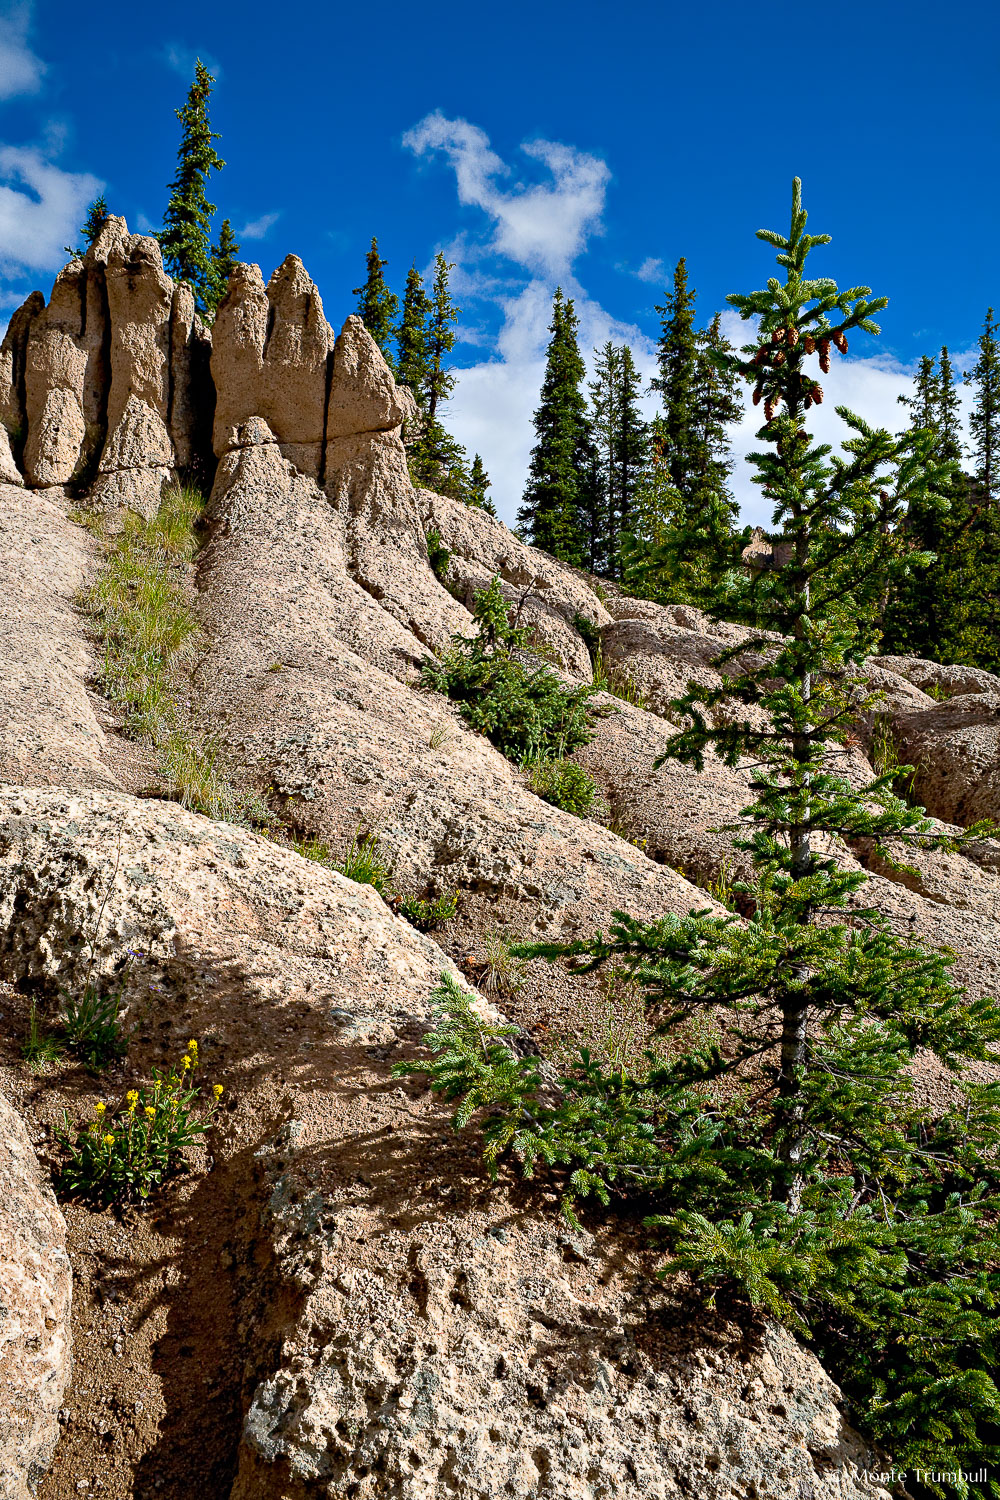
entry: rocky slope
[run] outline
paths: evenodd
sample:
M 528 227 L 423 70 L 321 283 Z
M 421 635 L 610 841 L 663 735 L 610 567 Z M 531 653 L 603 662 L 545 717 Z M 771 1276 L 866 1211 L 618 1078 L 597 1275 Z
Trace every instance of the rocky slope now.
M 883 1493 L 858 1476 L 867 1459 L 816 1359 L 774 1326 L 716 1321 L 650 1280 L 653 1266 L 629 1223 L 567 1237 L 542 1190 L 486 1183 L 473 1151 L 423 1093 L 391 1080 L 392 1063 L 416 1046 L 442 969 L 478 975 L 488 929 L 563 936 L 591 931 L 616 907 L 642 915 L 706 905 L 702 883 L 733 863 L 730 825 L 747 799 L 747 774 L 710 761 L 704 774 L 651 764 L 670 736 L 669 701 L 691 679 L 714 681 L 713 655 L 740 636 L 691 610 L 632 601 L 525 547 L 492 518 L 410 485 L 398 429 L 411 408 L 357 317 L 335 336 L 302 263 L 289 256 L 265 287 L 257 267 L 239 267 L 210 333 L 163 271 L 156 245 L 112 218 L 89 253 L 14 315 L 0 351 L 0 969 L 10 1019 L 0 1083 L 39 1134 L 164 1064 L 195 1034 L 231 1105 L 159 1216 L 131 1215 L 123 1246 L 106 1217 L 66 1206 L 77 1285 L 77 1366 L 67 1398 L 70 1310 L 61 1225 L 19 1124 L 1 1125 L 16 1228 L 0 1276 L 5 1307 L 32 1276 L 45 1278 L 46 1334 L 0 1332 L 5 1409 L 34 1413 L 1 1441 L 18 1498 L 49 1457 L 61 1402 L 65 1429 L 39 1495 L 58 1500 L 100 1483 L 104 1494 L 278 1500 L 315 1496 L 756 1496 L 840 1500 Z M 96 511 L 112 533 L 129 509 L 153 515 L 166 484 L 193 474 L 211 490 L 203 545 L 187 583 L 203 635 L 186 694 L 193 723 L 217 742 L 232 776 L 264 798 L 284 827 L 340 850 L 360 824 L 376 829 L 397 889 L 420 895 L 458 891 L 458 917 L 431 940 L 399 920 L 376 894 L 247 829 L 207 820 L 157 796 L 155 756 L 128 741 L 96 689 L 96 648 L 75 598 L 101 566 L 102 544 L 78 521 Z M 567 681 L 590 680 L 591 659 L 575 618 L 599 630 L 605 663 L 635 684 L 646 707 L 614 698 L 580 759 L 602 788 L 606 811 L 582 821 L 537 800 L 521 774 L 417 681 L 420 659 L 469 627 L 472 594 L 495 574 Z M 866 669 L 884 692 L 882 723 L 862 722 L 846 770 L 862 775 L 877 732 L 919 763 L 917 788 L 932 814 L 954 824 L 1000 812 L 997 678 L 882 657 Z M 847 855 L 874 868 L 867 894 L 899 929 L 956 949 L 960 977 L 976 990 L 1000 985 L 1000 850 L 987 840 L 967 855 L 921 855 L 916 876 L 878 868 L 864 847 Z M 131 1046 L 121 1073 L 101 1086 L 70 1065 L 34 1080 L 16 1058 L 28 999 L 45 1004 L 90 973 L 125 983 Z M 542 1036 L 600 1025 L 600 994 L 536 964 L 506 1010 Z M 429 568 L 425 532 L 434 527 L 451 553 L 447 589 Z

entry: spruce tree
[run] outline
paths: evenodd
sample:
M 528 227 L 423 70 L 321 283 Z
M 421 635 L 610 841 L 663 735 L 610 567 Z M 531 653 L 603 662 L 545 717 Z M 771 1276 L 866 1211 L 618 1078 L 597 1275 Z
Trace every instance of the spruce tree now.
M 912 428 L 932 434 L 936 455 L 948 467 L 937 497 L 916 499 L 904 519 L 901 538 L 906 568 L 886 598 L 883 625 L 883 649 L 890 654 L 913 655 L 949 663 L 964 663 L 995 671 L 1000 664 L 1000 513 L 983 500 L 981 428 L 973 428 L 977 472 L 971 477 L 959 469 L 963 452 L 956 376 L 946 346 L 937 361 L 926 355 L 920 361 L 911 394 L 898 398 L 910 410 Z
M 581 523 L 581 505 L 586 501 L 594 451 L 585 398 L 581 388 L 586 372 L 577 341 L 578 324 L 572 300 L 565 299 L 560 287 L 554 293 L 546 367 L 538 406 L 533 417 L 536 439 L 531 455 L 528 479 L 517 518 L 519 531 L 530 544 L 545 549 L 562 560 L 581 566 L 588 546 Z
M 205 298 L 209 314 L 213 316 L 226 293 L 230 276 L 238 261 L 240 247 L 235 237 L 230 220 L 226 217 L 222 222 L 217 243 L 211 249 L 211 287 Z
M 621 535 L 630 529 L 632 512 L 638 488 L 647 460 L 648 430 L 639 410 L 641 379 L 628 345 L 616 347 L 609 340 L 598 354 L 595 363 L 595 379 L 590 385 L 592 434 L 597 453 L 600 502 L 590 518 L 591 534 L 597 532 L 597 541 L 591 541 L 591 570 L 615 578 L 621 575 Z
M 455 343 L 454 325 L 460 310 L 452 302 L 449 287 L 449 273 L 454 268 L 453 263 L 448 263 L 440 250 L 435 257 L 435 273 L 432 288 L 426 342 L 428 367 L 426 379 L 428 423 L 432 425 L 438 420 L 439 409 L 449 399 L 455 384 L 455 377 L 445 362 Z
M 397 345 L 396 379 L 409 387 L 421 413 L 426 409 L 429 366 L 428 353 L 428 320 L 431 304 L 421 276 L 414 264 L 407 275 L 401 320 L 396 331 Z
M 493 517 L 497 515 L 495 506 L 488 494 L 491 484 L 480 454 L 476 453 L 470 470 L 467 493 L 465 497 L 467 503 L 474 508 L 480 509 Z
M 379 256 L 377 238 L 373 235 L 366 259 L 366 280 L 362 286 L 354 288 L 352 294 L 359 299 L 357 310 L 369 332 L 378 346 L 391 370 L 395 373 L 395 362 L 392 351 L 392 343 L 396 330 L 396 322 L 399 308 L 398 299 L 389 289 L 382 274 L 388 261 Z
M 661 316 L 661 332 L 658 345 L 659 375 L 651 383 L 653 389 L 660 392 L 663 403 L 663 457 L 673 484 L 682 495 L 688 497 L 696 475 L 702 472 L 704 461 L 694 408 L 699 365 L 699 347 L 694 315 L 696 292 L 689 287 L 686 259 L 682 256 L 675 267 L 672 291 L 663 305 L 655 308 Z
M 1000 342 L 993 308 L 988 308 L 978 343 L 979 356 L 974 367 L 964 378 L 973 390 L 973 404 L 969 420 L 975 466 L 974 475 L 978 504 L 1000 510 Z
M 198 310 L 203 313 L 209 310 L 214 289 L 210 223 L 216 207 L 206 198 L 206 184 L 210 172 L 220 170 L 225 165 L 212 144 L 221 137 L 211 130 L 208 114 L 208 103 L 215 80 L 199 59 L 185 105 L 175 112 L 183 127 L 176 176 L 169 186 L 170 196 L 164 218 L 164 227 L 158 236 L 166 269 L 176 279 L 188 283 L 194 292 Z
M 64 252 L 72 257 L 82 258 L 96 239 L 109 215 L 105 194 L 101 193 L 89 206 L 87 216 L 81 231 L 83 247 L 63 246 Z
M 714 689 L 693 683 L 673 707 L 681 722 L 666 755 L 702 771 L 707 751 L 752 768 L 751 801 L 739 818 L 756 877 L 733 887 L 740 912 L 702 909 L 652 922 L 613 912 L 609 931 L 581 941 L 522 945 L 519 954 L 569 960 L 576 972 L 608 967 L 645 993 L 650 1024 L 667 1042 L 635 1064 L 587 1049 L 559 1076 L 513 1046 L 510 1029 L 483 1022 L 453 983 L 438 992 L 440 1023 L 427 1040 L 435 1056 L 423 1069 L 465 1122 L 480 1110 L 488 1162 L 509 1150 L 529 1174 L 555 1171 L 569 1208 L 583 1195 L 635 1198 L 671 1255 L 664 1273 L 687 1272 L 704 1294 L 743 1297 L 806 1336 L 853 1403 L 855 1417 L 897 1464 L 949 1470 L 1000 1457 L 1000 1395 L 994 1380 L 1000 1346 L 1000 1084 L 978 1079 L 968 1062 L 991 1060 L 1000 1037 L 1000 1005 L 966 996 L 949 977 L 950 954 L 897 934 L 864 900 L 865 873 L 838 852 L 860 842 L 898 864 L 900 847 L 953 847 L 986 831 L 979 827 L 953 841 L 894 793 L 891 774 L 861 785 L 845 775 L 850 744 L 878 695 L 865 689 L 863 664 L 878 639 L 872 607 L 900 562 L 892 535 L 916 498 L 934 494 L 948 475 L 924 430 L 893 437 L 842 407 L 843 457 L 811 438 L 809 412 L 824 399 L 820 375 L 855 330 L 875 334 L 884 298 L 807 273 L 807 258 L 830 237 L 808 235 L 796 179 L 789 235 L 760 231 L 783 272 L 760 291 L 728 299 L 758 330 L 730 367 L 751 384 L 765 419 L 753 463 L 791 557 L 775 570 L 732 572 L 723 613 L 750 633 L 716 660 L 723 679 Z M 913 1089 L 912 1068 L 919 1052 L 933 1054 L 950 1074 L 950 1086 L 929 1099 Z M 993 1496 L 959 1480 L 950 1494 Z M 713 1017 L 715 1040 L 691 1028 Z

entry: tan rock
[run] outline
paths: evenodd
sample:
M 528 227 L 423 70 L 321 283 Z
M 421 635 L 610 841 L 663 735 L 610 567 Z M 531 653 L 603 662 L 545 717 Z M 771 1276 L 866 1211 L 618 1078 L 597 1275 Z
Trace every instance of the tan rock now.
M 326 320 L 319 292 L 298 257 L 290 254 L 272 276 L 266 290 L 257 266 L 238 266 L 214 323 L 212 369 L 218 396 L 215 418 L 214 446 L 220 456 L 234 444 L 236 429 L 254 415 L 266 421 L 284 453 L 302 473 L 318 478 L 322 469 L 326 406 L 334 335 Z
M 35 291 L 12 316 L 0 344 L 0 482 L 18 484 L 24 482 L 16 459 L 23 452 L 27 431 L 25 383 L 27 344 L 32 320 L 45 309 L 43 293 Z
M 912 793 L 936 818 L 966 826 L 984 817 L 1000 822 L 1000 692 L 978 692 L 958 695 L 939 703 L 930 700 L 927 709 L 895 712 L 892 719 L 893 738 L 900 761 L 916 766 Z
M 51 1459 L 59 1435 L 58 1416 L 71 1371 L 71 1322 L 72 1275 L 65 1245 L 66 1227 L 48 1182 L 37 1160 L 24 1125 L 8 1101 L 0 1095 L 0 1394 L 0 1500 L 30 1500 Z
M 258 411 L 264 346 L 267 338 L 269 304 L 260 269 L 257 265 L 239 263 L 234 267 L 225 296 L 217 309 L 212 331 L 211 372 L 216 392 L 213 443 L 215 455 L 220 456 L 233 446 L 236 429 L 251 416 L 264 414 Z
M 327 413 L 327 434 L 329 438 L 342 438 L 361 433 L 387 432 L 397 428 L 416 413 L 416 403 L 407 386 L 397 387 L 381 352 L 359 316 L 351 315 L 346 320 L 334 348 L 333 373 Z
M 961 664 L 947 665 L 919 658 L 883 656 L 871 658 L 869 663 L 889 671 L 930 695 L 933 688 L 939 695 L 948 697 L 985 692 L 1000 692 L 1000 677 L 981 669 Z
M 95 671 L 92 647 L 75 601 L 79 590 L 94 576 L 100 551 L 90 534 L 67 519 L 63 500 L 0 484 L 0 780 L 48 785 L 113 786 L 118 782 L 109 764 L 107 741 L 87 686 Z
M 592 665 L 586 644 L 572 621 L 580 613 L 597 628 L 609 623 L 611 617 L 582 575 L 519 541 L 507 527 L 481 510 L 426 490 L 419 490 L 418 498 L 425 531 L 438 530 L 443 545 L 452 552 L 447 578 L 469 610 L 476 592 L 488 586 L 493 576 L 499 576 L 506 599 L 556 663 L 569 676 L 580 682 L 592 678 Z
M 774 1500 L 807 1493 L 816 1500 L 887 1500 L 887 1491 L 861 1476 L 873 1459 L 841 1413 L 839 1392 L 811 1354 L 775 1325 L 743 1330 L 700 1315 L 654 1281 L 651 1258 L 614 1233 L 567 1235 L 500 1190 L 485 1198 L 468 1157 L 447 1146 L 446 1174 L 414 1181 L 408 1164 L 424 1153 L 432 1120 L 401 1119 L 383 1104 L 353 1109 L 354 1129 L 371 1142 L 362 1167 L 351 1145 L 330 1140 L 321 1102 L 312 1097 L 261 1157 L 276 1284 L 262 1304 L 297 1308 L 279 1357 L 255 1389 L 244 1422 L 234 1500 L 282 1500 L 295 1493 L 331 1500 L 349 1490 L 363 1500 L 389 1494 L 408 1500 L 448 1494 L 458 1500 L 511 1496 L 606 1500 L 731 1500 L 739 1494 Z M 315 1163 L 324 1164 L 319 1191 Z
M 91 494 L 92 504 L 108 512 L 130 509 L 148 517 L 156 513 L 163 489 L 174 475 L 176 459 L 168 427 L 171 383 L 170 342 L 174 286 L 162 268 L 162 256 L 156 240 L 140 235 L 106 236 L 107 226 L 87 256 L 97 276 L 103 263 L 110 329 L 110 387 L 107 400 L 107 435 Z
M 101 440 L 99 428 L 88 432 L 84 394 L 89 390 L 88 367 L 101 351 L 104 333 L 103 320 L 92 316 L 97 310 L 94 297 L 88 297 L 87 274 L 82 262 L 74 260 L 57 276 L 48 306 L 31 321 L 25 360 L 25 409 L 27 429 L 24 458 L 26 482 L 35 487 L 66 484 Z

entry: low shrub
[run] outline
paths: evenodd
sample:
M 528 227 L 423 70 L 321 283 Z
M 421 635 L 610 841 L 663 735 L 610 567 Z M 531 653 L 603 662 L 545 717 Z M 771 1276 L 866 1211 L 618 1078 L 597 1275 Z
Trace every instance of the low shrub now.
M 440 582 L 444 583 L 447 577 L 452 552 L 442 544 L 440 533 L 435 527 L 426 533 L 429 565 Z
M 458 905 L 458 896 L 456 892 L 442 894 L 435 899 L 411 897 L 397 897 L 396 912 L 420 931 L 428 931 L 441 927 L 456 916 Z
M 452 648 L 440 662 L 429 657 L 423 662 L 422 679 L 425 685 L 455 700 L 465 721 L 516 763 L 558 757 L 590 741 L 595 713 L 588 703 L 595 690 L 591 685 L 566 688 L 548 667 L 529 667 L 514 653 L 527 647 L 527 632 L 512 625 L 497 576 L 486 589 L 476 593 L 473 614 L 480 631 L 476 637 L 454 636 Z
M 592 807 L 597 789 L 593 778 L 581 767 L 571 760 L 562 758 L 551 762 L 541 762 L 531 769 L 529 783 L 532 791 L 545 801 L 565 811 L 583 817 Z
M 192 1081 L 198 1065 L 197 1041 L 191 1041 L 181 1062 L 162 1077 L 154 1068 L 151 1083 L 129 1091 L 113 1111 L 100 1101 L 94 1108 L 94 1118 L 86 1125 L 73 1129 L 65 1112 L 63 1127 L 56 1136 L 69 1155 L 55 1179 L 61 1196 L 78 1198 L 101 1207 L 148 1198 L 151 1192 L 182 1167 L 182 1151 L 198 1136 L 207 1132 L 220 1105 L 222 1085 L 212 1088 L 212 1101 L 198 1114 L 202 1089 Z

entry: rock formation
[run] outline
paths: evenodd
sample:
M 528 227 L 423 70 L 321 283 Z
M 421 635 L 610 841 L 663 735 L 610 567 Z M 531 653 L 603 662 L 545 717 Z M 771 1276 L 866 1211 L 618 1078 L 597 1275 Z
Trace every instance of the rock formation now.
M 65 1226 L 54 1197 L 37 1160 L 23 1123 L 8 1102 L 0 1095 L 0 1394 L 0 1500 L 29 1500 L 50 1460 L 58 1435 L 58 1415 L 71 1372 L 69 1325 L 71 1297 L 71 1267 L 65 1248 Z
M 671 733 L 670 702 L 690 681 L 718 682 L 713 658 L 746 637 L 690 608 L 634 601 L 523 545 L 496 519 L 410 485 L 399 427 L 414 409 L 356 316 L 335 336 L 303 263 L 290 255 L 265 285 L 257 266 L 237 266 L 211 331 L 196 317 L 190 292 L 164 275 L 157 245 L 111 218 L 90 250 L 14 314 L 0 350 L 0 981 L 45 1003 L 93 975 L 127 979 L 132 1079 L 196 1035 L 232 1106 L 179 1230 L 196 1264 L 207 1220 L 234 1226 L 216 1276 L 232 1309 L 228 1427 L 183 1373 L 172 1387 L 163 1369 L 184 1360 L 182 1292 L 157 1266 L 154 1301 L 171 1312 L 141 1375 L 161 1405 L 147 1431 L 116 1364 L 101 1366 L 117 1397 L 115 1441 L 78 1421 L 67 1424 L 44 1499 L 67 1495 L 99 1465 L 108 1500 L 154 1491 L 165 1500 L 303 1500 L 336 1495 L 422 1497 L 734 1496 L 859 1500 L 884 1494 L 858 1475 L 868 1457 L 814 1356 L 764 1320 L 731 1327 L 654 1286 L 652 1261 L 629 1227 L 598 1220 L 592 1234 L 568 1236 L 545 1202 L 516 1184 L 489 1188 L 472 1144 L 454 1135 L 439 1104 L 390 1076 L 425 1028 L 441 971 L 473 975 L 488 929 L 566 937 L 592 932 L 617 907 L 647 917 L 712 904 L 702 885 L 738 867 L 731 826 L 749 797 L 749 766 L 652 767 Z M 341 850 L 360 825 L 375 829 L 398 891 L 422 896 L 459 892 L 459 916 L 431 939 L 400 921 L 381 898 L 275 840 L 185 811 L 159 796 L 153 754 L 129 742 L 96 689 L 96 649 L 75 601 L 101 565 L 102 544 L 72 517 L 89 506 L 114 529 L 128 509 L 150 516 L 178 476 L 211 489 L 203 547 L 185 580 L 202 631 L 186 707 L 241 787 L 263 798 L 285 831 Z M 603 695 L 609 713 L 577 756 L 600 787 L 601 810 L 581 820 L 538 800 L 520 771 L 418 682 L 420 660 L 471 629 L 472 595 L 495 575 L 542 655 L 571 683 L 591 680 L 593 644 L 634 701 Z M 3 1500 L 23 1500 L 48 1458 L 68 1367 L 68 1291 L 59 1222 L 21 1128 L 0 1098 L 0 1210 L 11 1218 L 9 1285 L 33 1292 L 45 1329 L 18 1323 L 12 1365 L 0 1327 L 3 1410 L 31 1411 L 12 1438 L 0 1427 Z M 997 679 L 986 673 L 878 657 L 863 668 L 882 701 L 860 717 L 845 773 L 866 776 L 876 728 L 918 765 L 918 788 L 935 816 L 951 824 L 1000 811 Z M 976 992 L 1000 987 L 1000 847 L 986 839 L 960 855 L 916 854 L 901 872 L 859 844 L 840 857 L 873 873 L 864 893 L 898 930 L 956 949 L 958 976 Z M 529 1034 L 574 1033 L 608 1023 L 598 988 L 538 962 L 506 1010 Z M 429 568 L 425 535 L 434 527 L 451 555 L 445 587 Z M 0 1059 L 0 1091 L 23 1098 L 14 1040 Z M 57 1122 L 43 1085 L 22 1106 L 42 1128 Z M 163 1435 L 182 1400 L 190 1403 L 173 1449 Z M 748 564 L 780 565 L 763 537 Z M 200 1467 L 208 1444 L 216 1460 L 209 1494 Z

